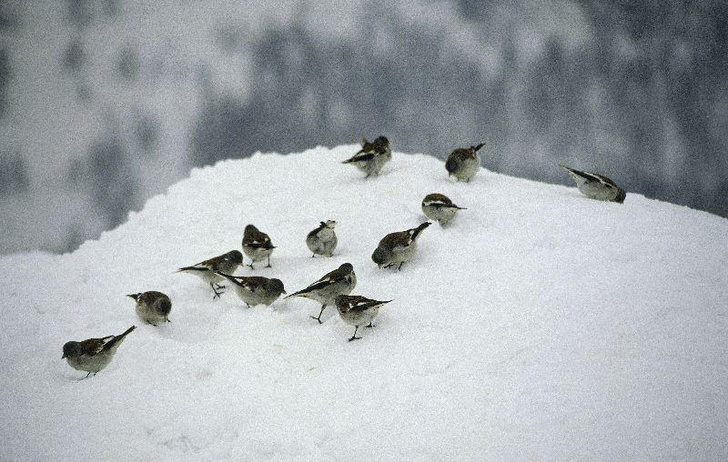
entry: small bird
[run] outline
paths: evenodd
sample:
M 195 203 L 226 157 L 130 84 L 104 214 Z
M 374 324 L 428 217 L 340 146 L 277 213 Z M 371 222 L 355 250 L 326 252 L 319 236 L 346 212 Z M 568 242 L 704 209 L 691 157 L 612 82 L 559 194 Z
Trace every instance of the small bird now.
M 392 159 L 392 154 L 388 139 L 384 136 L 380 136 L 370 143 L 365 139 L 362 140 L 362 148 L 352 157 L 342 162 L 345 164 L 352 164 L 360 170 L 366 173 L 366 179 L 373 174 L 378 175 L 384 165 Z
M 234 276 L 222 273 L 216 273 L 233 283 L 233 287 L 238 296 L 249 308 L 261 304 L 268 306 L 278 299 L 281 294 L 286 294 L 283 283 L 280 279 L 252 276 L 247 277 L 243 276 Z
M 126 295 L 136 301 L 136 313 L 142 321 L 155 326 L 159 323 L 164 322 L 170 322 L 168 317 L 172 307 L 171 299 L 166 294 L 156 291 L 149 291 L 141 293 Z
M 417 239 L 422 231 L 430 225 L 430 222 L 424 222 L 417 227 L 409 230 L 391 233 L 381 239 L 378 246 L 373 253 L 371 259 L 381 268 L 385 268 L 399 264 L 398 269 L 406 262 L 412 258 L 417 248 Z
M 268 263 L 266 267 L 271 267 L 270 260 L 270 256 L 276 247 L 272 243 L 270 238 L 267 234 L 260 231 L 252 224 L 248 224 L 245 228 L 242 243 L 242 247 L 245 254 L 251 259 L 250 268 L 254 270 L 253 263 L 267 259 Z
M 352 264 L 348 263 L 344 263 L 338 268 L 328 273 L 307 287 L 286 297 L 301 297 L 310 299 L 319 302 L 322 306 L 318 317 L 310 316 L 321 324 L 321 316 L 325 308 L 330 304 L 334 304 L 337 295 L 349 295 L 356 285 L 357 280 Z
M 450 222 L 454 217 L 457 211 L 466 209 L 453 204 L 449 198 L 442 194 L 436 193 L 426 195 L 421 204 L 423 212 L 428 218 L 437 221 L 442 226 L 443 226 Z
M 320 222 L 320 226 L 310 232 L 306 238 L 306 243 L 309 249 L 313 253 L 312 257 L 319 255 L 331 257 L 338 241 L 337 237 L 334 231 L 337 222 L 328 219 L 326 222 Z
M 209 284 L 214 293 L 213 299 L 218 298 L 224 292 L 218 291 L 226 287 L 218 283 L 225 279 L 215 274 L 218 271 L 228 274 L 232 274 L 243 262 L 243 257 L 240 251 L 233 250 L 224 254 L 214 257 L 191 266 L 181 268 L 176 272 L 183 272 L 196 275 Z
M 340 316 L 343 321 L 351 325 L 355 326 L 355 331 L 352 337 L 347 340 L 351 341 L 362 338 L 356 336 L 359 327 L 363 325 L 370 328 L 375 326 L 371 323 L 378 314 L 379 308 L 385 304 L 389 303 L 393 300 L 383 301 L 379 301 L 356 295 L 340 295 L 336 297 L 335 302 Z
M 603 201 L 610 201 L 619 203 L 623 203 L 626 197 L 626 192 L 615 184 L 611 179 L 599 174 L 589 172 L 585 172 L 570 168 L 559 163 L 559 166 L 565 169 L 575 181 L 580 192 L 590 198 Z
M 469 148 L 459 148 L 454 150 L 447 158 L 445 166 L 449 176 L 454 175 L 458 181 L 464 180 L 468 182 L 473 178 L 480 168 L 480 160 L 477 153 L 485 144 L 481 143 L 476 146 L 472 146 Z
M 87 377 L 92 373 L 95 375 L 107 366 L 111 361 L 118 348 L 128 334 L 134 330 L 137 326 L 132 326 L 120 335 L 113 335 L 101 338 L 93 338 L 81 341 L 70 341 L 63 345 L 63 354 L 62 359 L 67 359 L 68 364 L 75 369 L 87 372 Z

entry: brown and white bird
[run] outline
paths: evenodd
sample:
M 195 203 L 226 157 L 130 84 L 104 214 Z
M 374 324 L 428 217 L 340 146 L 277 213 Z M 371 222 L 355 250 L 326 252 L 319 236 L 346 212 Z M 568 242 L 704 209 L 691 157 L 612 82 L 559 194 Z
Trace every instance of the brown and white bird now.
M 113 358 L 118 348 L 128 334 L 134 330 L 137 326 L 132 326 L 120 335 L 112 335 L 101 338 L 93 338 L 81 341 L 70 341 L 63 345 L 63 354 L 62 359 L 66 359 L 69 365 L 75 369 L 87 372 L 87 377 L 92 373 L 95 375 L 109 364 Z
M 331 257 L 338 242 L 334 229 L 336 225 L 336 221 L 328 220 L 325 222 L 320 222 L 320 226 L 313 230 L 307 235 L 306 240 L 307 247 L 313 253 L 312 257 L 319 255 Z
M 136 313 L 141 320 L 147 323 L 155 326 L 160 323 L 170 322 L 168 317 L 172 307 L 171 299 L 166 294 L 156 291 L 149 291 L 141 293 L 126 295 L 136 301 Z
M 271 267 L 270 261 L 270 257 L 273 251 L 276 248 L 272 243 L 270 238 L 267 234 L 259 231 L 254 225 L 250 224 L 245 227 L 242 243 L 243 252 L 252 260 L 249 266 L 254 270 L 253 263 L 267 259 L 268 263 L 266 267 Z
M 480 168 L 480 160 L 477 152 L 485 145 L 483 143 L 467 148 L 459 148 L 454 150 L 447 158 L 445 166 L 449 176 L 454 175 L 458 181 L 464 180 L 468 182 L 473 178 Z
M 348 295 L 355 288 L 357 280 L 352 264 L 348 263 L 344 263 L 338 268 L 328 273 L 307 287 L 288 296 L 285 298 L 296 297 L 301 297 L 310 299 L 322 304 L 318 317 L 310 316 L 321 324 L 321 316 L 325 308 L 329 305 L 335 303 L 335 300 L 338 295 Z
M 362 140 L 362 148 L 352 157 L 342 162 L 345 164 L 352 164 L 360 170 L 366 173 L 366 179 L 373 174 L 378 175 L 384 165 L 391 160 L 392 156 L 391 148 L 388 140 L 385 136 L 380 136 L 370 143 L 365 139 Z
M 371 258 L 380 268 L 385 268 L 397 265 L 400 270 L 403 263 L 411 260 L 417 248 L 417 240 L 421 232 L 431 224 L 430 222 L 424 222 L 415 228 L 403 231 L 388 234 L 381 239 Z
M 217 273 L 227 279 L 233 284 L 233 288 L 241 300 L 249 307 L 255 306 L 261 304 L 268 306 L 278 299 L 281 294 L 286 294 L 283 283 L 280 279 L 270 278 L 255 276 L 234 276 L 221 273 Z
M 218 291 L 226 287 L 218 283 L 225 279 L 215 273 L 219 271 L 228 274 L 232 274 L 243 262 L 243 257 L 240 251 L 234 250 L 224 254 L 214 257 L 191 266 L 181 268 L 176 272 L 183 272 L 189 274 L 194 274 L 210 285 L 214 293 L 213 299 L 218 297 L 224 292 Z
M 626 197 L 626 192 L 618 186 L 610 179 L 602 175 L 594 173 L 581 171 L 559 164 L 559 166 L 565 169 L 570 175 L 576 183 L 578 188 L 581 193 L 590 198 L 603 201 L 610 201 L 619 203 L 623 203 Z
M 348 324 L 355 326 L 355 331 L 352 337 L 347 340 L 351 341 L 362 338 L 356 336 L 359 326 L 374 327 L 372 322 L 377 315 L 380 307 L 392 301 L 379 301 L 356 295 L 340 295 L 336 297 L 335 302 L 341 319 Z
M 467 209 L 455 205 L 449 198 L 442 194 L 438 193 L 433 193 L 426 195 L 421 204 L 423 212 L 428 218 L 437 221 L 442 226 L 443 226 L 450 222 L 454 217 L 457 211 Z

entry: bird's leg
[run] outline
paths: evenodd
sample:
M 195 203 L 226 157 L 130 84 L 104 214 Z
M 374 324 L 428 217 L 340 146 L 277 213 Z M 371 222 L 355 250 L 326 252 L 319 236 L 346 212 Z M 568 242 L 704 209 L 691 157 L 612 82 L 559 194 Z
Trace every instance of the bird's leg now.
M 401 268 L 404 263 L 405 262 L 400 262 L 399 266 L 398 267 L 398 271 L 402 269 Z
M 369 323 L 369 324 L 364 327 L 369 328 L 373 328 L 376 326 L 372 324 L 372 322 Z
M 315 319 L 320 323 L 318 324 L 322 324 L 321 317 L 322 314 L 327 305 L 325 304 L 322 305 L 319 315 L 318 316 L 318 317 L 311 316 L 311 318 Z
M 84 378 L 88 378 L 90 376 L 91 372 L 88 372 L 86 377 Z
M 269 268 L 271 267 L 270 258 L 270 256 L 268 256 L 268 260 L 267 261 L 268 263 L 266 267 Z
M 350 338 L 347 340 L 349 341 L 358 340 L 356 339 L 361 339 L 361 337 L 357 337 L 356 334 L 359 326 L 355 326 L 355 330 L 354 335 Z
M 220 295 L 225 292 L 221 292 L 223 291 L 218 292 L 218 290 L 213 283 L 210 283 L 210 285 L 214 293 L 213 300 L 220 297 Z

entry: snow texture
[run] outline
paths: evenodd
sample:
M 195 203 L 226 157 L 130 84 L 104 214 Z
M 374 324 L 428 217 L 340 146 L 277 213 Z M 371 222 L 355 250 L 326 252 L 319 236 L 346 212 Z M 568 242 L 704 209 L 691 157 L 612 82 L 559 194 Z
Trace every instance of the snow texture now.
M 0 351 L 4 372 L 0 378 L 0 459 L 5 460 L 250 460 L 437 459 L 472 460 L 728 460 L 728 220 L 630 193 L 623 205 L 589 200 L 574 188 L 536 183 L 482 170 L 470 184 L 449 180 L 442 162 L 432 157 L 396 153 L 381 175 L 365 180 L 359 171 L 342 163 L 358 146 L 343 146 L 289 155 L 261 154 L 200 169 L 131 215 L 126 223 L 67 255 L 19 254 L 1 258 L 3 322 Z M 280 277 L 291 294 L 347 261 L 353 264 L 359 280 L 354 293 L 392 302 L 381 309 L 374 329 L 360 329 L 361 341 L 347 342 L 353 331 L 328 307 L 321 326 L 308 316 L 318 314 L 319 304 L 298 297 L 247 310 L 232 290 L 213 302 L 210 289 L 197 278 L 173 270 L 240 247 L 244 226 L 251 222 L 270 235 L 276 247 L 270 268 L 239 268 L 236 274 Z M 416 257 L 399 271 L 379 270 L 369 257 L 384 234 L 414 227 L 425 219 L 419 206 L 423 196 L 440 191 L 464 208 L 446 229 L 434 224 L 423 232 Z M 126 339 L 108 368 L 87 379 L 60 359 L 64 342 L 120 333 L 134 323 L 140 327 Z M 141 324 L 126 293 L 158 290 L 172 297 L 171 323 L 156 327 Z M 332 258 L 311 258 L 304 236 L 327 218 L 336 220 L 339 246 Z

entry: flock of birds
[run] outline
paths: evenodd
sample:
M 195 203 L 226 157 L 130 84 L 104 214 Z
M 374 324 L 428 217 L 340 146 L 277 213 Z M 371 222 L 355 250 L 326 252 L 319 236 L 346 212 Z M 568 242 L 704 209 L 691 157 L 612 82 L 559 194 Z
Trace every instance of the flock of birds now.
M 360 327 L 375 327 L 372 323 L 381 307 L 392 300 L 377 300 L 358 295 L 350 295 L 358 282 L 352 264 L 346 262 L 303 289 L 288 295 L 280 279 L 257 276 L 238 276 L 232 275 L 238 267 L 243 265 L 243 254 L 236 249 L 190 266 L 180 268 L 178 272 L 196 275 L 209 285 L 213 292 L 213 299 L 220 297 L 226 287 L 222 283 L 228 281 L 237 295 L 247 306 L 270 305 L 281 296 L 306 298 L 322 304 L 318 316 L 310 316 L 322 324 L 321 316 L 328 305 L 335 305 L 343 322 L 356 327 L 350 341 L 361 339 L 356 335 Z M 137 326 L 132 326 L 121 334 L 68 342 L 63 347 L 63 356 L 71 367 L 94 375 L 109 364 L 121 343 Z M 423 230 L 432 224 L 428 221 L 414 228 L 388 234 L 381 239 L 371 258 L 381 268 L 400 267 L 413 258 L 417 248 L 417 240 Z M 626 193 L 611 180 L 603 175 L 582 171 L 559 165 L 567 171 L 583 194 L 593 199 L 623 203 Z M 370 142 L 364 139 L 360 151 L 342 163 L 354 165 L 368 176 L 378 175 L 382 168 L 393 157 L 388 138 L 381 136 Z M 169 321 L 172 303 L 166 294 L 155 291 L 127 295 L 136 302 L 136 314 L 144 322 L 155 326 Z M 457 148 L 449 155 L 445 164 L 448 174 L 460 181 L 469 182 L 480 169 L 479 150 L 485 145 L 480 144 L 467 148 Z M 266 261 L 269 268 L 271 255 L 276 248 L 268 235 L 250 224 L 245 227 L 242 243 L 242 251 L 250 260 L 249 267 L 254 270 L 254 263 Z M 328 220 L 307 234 L 306 243 L 314 256 L 332 257 L 338 242 L 334 229 L 337 222 Z M 431 193 L 424 198 L 421 205 L 424 215 L 443 226 L 447 225 L 461 208 L 441 193 Z

